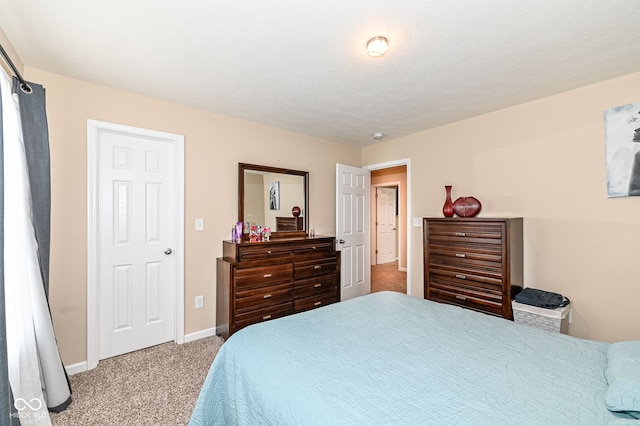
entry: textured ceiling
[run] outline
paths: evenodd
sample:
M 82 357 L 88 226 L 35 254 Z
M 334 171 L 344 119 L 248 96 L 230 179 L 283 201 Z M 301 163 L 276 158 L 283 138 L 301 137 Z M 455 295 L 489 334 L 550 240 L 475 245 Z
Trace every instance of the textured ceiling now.
M 159 98 L 355 146 L 374 144 L 373 132 L 383 132 L 387 140 L 640 70 L 640 5 L 637 0 L 454 0 L 352 1 L 254 0 L 62 0 L 45 2 L 34 0 L 0 0 L 0 25 L 26 66 Z M 367 58 L 365 42 L 375 34 L 388 37 L 391 49 L 383 58 Z

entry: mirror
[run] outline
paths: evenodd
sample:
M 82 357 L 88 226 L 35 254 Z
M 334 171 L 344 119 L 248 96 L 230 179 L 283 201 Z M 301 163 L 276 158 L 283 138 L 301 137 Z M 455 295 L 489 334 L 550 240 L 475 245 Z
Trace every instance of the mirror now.
M 239 186 L 238 221 L 245 223 L 250 222 L 263 226 L 269 226 L 274 233 L 287 232 L 305 232 L 308 228 L 308 202 L 309 172 L 267 166 L 239 163 Z M 293 207 L 299 207 L 300 213 L 297 219 L 292 212 Z

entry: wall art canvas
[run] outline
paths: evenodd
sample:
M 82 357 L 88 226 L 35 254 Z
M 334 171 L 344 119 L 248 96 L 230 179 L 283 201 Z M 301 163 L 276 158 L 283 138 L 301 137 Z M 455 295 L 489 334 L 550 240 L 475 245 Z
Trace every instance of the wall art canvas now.
M 270 190 L 269 194 L 270 198 L 270 210 L 280 210 L 280 182 L 278 181 L 273 181 L 270 185 Z
M 640 196 L 640 102 L 607 109 L 605 113 L 605 135 L 606 157 L 607 191 L 609 197 Z

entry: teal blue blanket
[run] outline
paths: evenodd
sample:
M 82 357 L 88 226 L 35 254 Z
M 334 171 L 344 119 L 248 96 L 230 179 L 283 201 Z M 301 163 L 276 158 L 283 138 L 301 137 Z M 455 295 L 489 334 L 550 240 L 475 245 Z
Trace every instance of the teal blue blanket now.
M 251 326 L 236 333 L 220 348 L 199 397 L 191 419 L 191 425 L 558 425 L 602 425 L 627 416 L 610 412 L 605 404 L 607 351 L 608 344 L 552 333 L 502 319 L 397 293 L 383 291 L 307 312 Z

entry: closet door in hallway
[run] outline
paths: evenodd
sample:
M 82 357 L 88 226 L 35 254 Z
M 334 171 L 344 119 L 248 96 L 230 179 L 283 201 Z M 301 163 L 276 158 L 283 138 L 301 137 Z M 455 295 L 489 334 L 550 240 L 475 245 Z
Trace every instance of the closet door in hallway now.
M 397 230 L 396 223 L 396 188 L 377 187 L 376 190 L 376 229 L 377 235 L 376 239 L 377 243 L 376 252 L 376 264 L 382 264 L 396 261 L 396 234 Z

